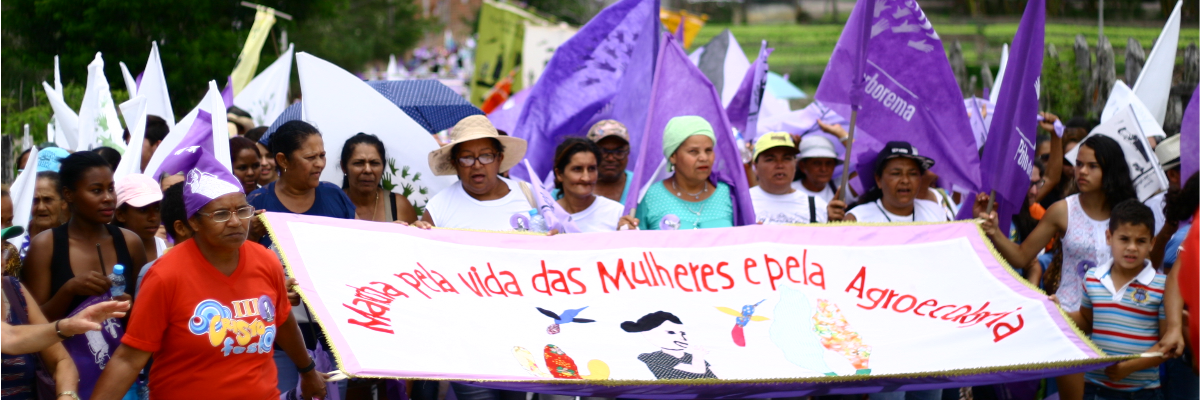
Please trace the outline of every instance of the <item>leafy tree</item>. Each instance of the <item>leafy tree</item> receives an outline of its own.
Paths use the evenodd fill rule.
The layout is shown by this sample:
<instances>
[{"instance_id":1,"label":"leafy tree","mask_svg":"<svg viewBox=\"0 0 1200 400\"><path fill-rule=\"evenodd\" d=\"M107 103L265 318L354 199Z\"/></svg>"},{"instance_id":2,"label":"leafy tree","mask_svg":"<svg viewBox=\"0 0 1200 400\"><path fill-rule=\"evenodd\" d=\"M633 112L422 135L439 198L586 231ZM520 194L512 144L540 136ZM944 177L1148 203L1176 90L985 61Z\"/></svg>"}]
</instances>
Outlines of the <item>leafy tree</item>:
<instances>
[{"instance_id":1,"label":"leafy tree","mask_svg":"<svg viewBox=\"0 0 1200 400\"><path fill-rule=\"evenodd\" d=\"M207 91L207 81L216 80L223 86L236 61L254 19L254 10L240 6L237 0L145 0L133 1L111 0L82 1L68 0L11 0L0 3L0 45L5 59L0 68L0 87L5 97L16 98L19 87L26 96L30 89L53 79L53 57L59 55L63 83L86 83L86 66L100 51L106 62L105 74L113 89L124 89L124 84L117 62L122 60L135 76L144 69L152 41L157 41L177 118L189 111ZM369 61L386 58L387 54L403 52L415 44L428 24L417 18L418 10L412 2L401 0L262 0L263 4L291 14L295 21L278 19L275 30L287 29L298 51L307 51L354 71ZM276 58L277 36L265 45L259 66L260 70ZM17 111L6 102L4 112L6 117Z\"/></svg>"}]
</instances>

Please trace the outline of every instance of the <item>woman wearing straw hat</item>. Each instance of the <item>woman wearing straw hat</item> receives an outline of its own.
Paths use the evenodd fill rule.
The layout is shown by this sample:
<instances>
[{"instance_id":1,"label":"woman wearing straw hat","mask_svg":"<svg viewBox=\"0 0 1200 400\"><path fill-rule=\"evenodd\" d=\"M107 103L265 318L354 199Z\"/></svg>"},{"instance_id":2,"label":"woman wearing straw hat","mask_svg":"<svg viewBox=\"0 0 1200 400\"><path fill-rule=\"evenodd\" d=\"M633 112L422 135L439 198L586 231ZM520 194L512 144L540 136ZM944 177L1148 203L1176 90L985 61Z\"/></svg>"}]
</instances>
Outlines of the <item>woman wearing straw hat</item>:
<instances>
[{"instance_id":1,"label":"woman wearing straw hat","mask_svg":"<svg viewBox=\"0 0 1200 400\"><path fill-rule=\"evenodd\" d=\"M450 142L429 154L429 164L435 175L457 175L458 181L429 200L422 218L412 225L424 229L435 226L445 228L504 231L513 229L510 220L513 214L525 214L536 207L520 182L504 178L500 175L518 164L524 156L527 144L523 139L500 135L488 119L480 114L462 119L450 132Z\"/></svg>"},{"instance_id":2,"label":"woman wearing straw hat","mask_svg":"<svg viewBox=\"0 0 1200 400\"><path fill-rule=\"evenodd\" d=\"M650 186L637 208L637 218L641 224L640 229L690 229L733 227L733 205L730 187L724 183L710 181L715 155L714 150L716 139L712 126L700 116L681 116L670 119L663 132L663 153L674 171L673 176Z\"/></svg>"},{"instance_id":3,"label":"woman wearing straw hat","mask_svg":"<svg viewBox=\"0 0 1200 400\"><path fill-rule=\"evenodd\" d=\"M522 183L505 178L500 175L515 166L524 156L527 144L522 139L501 135L484 115L476 115L462 119L450 130L450 142L429 154L429 165L436 176L457 175L459 181L441 191L428 201L421 219L411 225L425 230L434 227L498 231L512 230L510 219L513 214L527 215L529 210L535 209L531 195L525 194L526 188ZM524 400L527 393L475 387L459 383L450 383L459 400Z\"/></svg>"}]
</instances>

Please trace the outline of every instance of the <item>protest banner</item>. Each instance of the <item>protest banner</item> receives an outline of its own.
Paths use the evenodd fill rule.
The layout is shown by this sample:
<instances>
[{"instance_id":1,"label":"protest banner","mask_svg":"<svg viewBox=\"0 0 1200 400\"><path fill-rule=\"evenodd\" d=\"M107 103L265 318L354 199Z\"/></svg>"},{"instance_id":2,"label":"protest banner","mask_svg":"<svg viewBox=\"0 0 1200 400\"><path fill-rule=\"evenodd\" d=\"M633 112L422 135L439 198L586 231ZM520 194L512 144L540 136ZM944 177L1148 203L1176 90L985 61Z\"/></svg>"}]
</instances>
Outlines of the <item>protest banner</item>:
<instances>
[{"instance_id":1,"label":"protest banner","mask_svg":"<svg viewBox=\"0 0 1200 400\"><path fill-rule=\"evenodd\" d=\"M253 24L248 35L235 67L231 73L230 78L234 95L240 94L245 87L249 84L257 71L261 50L275 22L275 9L263 6L258 6Z\"/></svg>"},{"instance_id":2,"label":"protest banner","mask_svg":"<svg viewBox=\"0 0 1200 400\"><path fill-rule=\"evenodd\" d=\"M852 393L956 387L1040 378L1097 368L1127 357L1111 357L1094 347L1043 293L1024 281L999 259L974 221L934 224L765 226L681 231L640 231L549 236L441 229L423 230L399 225L266 212L264 221L304 299L329 338L340 369L351 376L464 380L481 386L559 394L651 398L781 397L814 393ZM263 312L249 305L235 312Z\"/></svg>"},{"instance_id":3,"label":"protest banner","mask_svg":"<svg viewBox=\"0 0 1200 400\"><path fill-rule=\"evenodd\" d=\"M544 26L532 21L525 21L522 56L522 72L524 76L523 87L533 87L544 71L556 49L573 36L577 30L565 24L550 26ZM514 89L514 94L519 90Z\"/></svg>"},{"instance_id":4,"label":"protest banner","mask_svg":"<svg viewBox=\"0 0 1200 400\"><path fill-rule=\"evenodd\" d=\"M515 69L519 72L521 67L526 21L541 25L550 25L548 21L511 4L495 1L485 0L480 8L478 24L478 45L475 55L476 72L471 80L469 100L476 105L482 105L488 91ZM518 92L527 85L518 73L513 82L512 92Z\"/></svg>"},{"instance_id":5,"label":"protest banner","mask_svg":"<svg viewBox=\"0 0 1200 400\"><path fill-rule=\"evenodd\" d=\"M1140 114L1135 112L1135 108L1132 104L1125 107L1114 115L1108 120L1095 127L1084 140L1095 135L1102 135L1110 137L1120 145L1130 172L1130 176L1137 193L1138 200L1143 202L1158 193L1167 190L1168 182L1155 153L1141 129L1145 125L1140 119ZM1079 146L1065 155L1066 160L1074 166L1079 150Z\"/></svg>"}]
</instances>

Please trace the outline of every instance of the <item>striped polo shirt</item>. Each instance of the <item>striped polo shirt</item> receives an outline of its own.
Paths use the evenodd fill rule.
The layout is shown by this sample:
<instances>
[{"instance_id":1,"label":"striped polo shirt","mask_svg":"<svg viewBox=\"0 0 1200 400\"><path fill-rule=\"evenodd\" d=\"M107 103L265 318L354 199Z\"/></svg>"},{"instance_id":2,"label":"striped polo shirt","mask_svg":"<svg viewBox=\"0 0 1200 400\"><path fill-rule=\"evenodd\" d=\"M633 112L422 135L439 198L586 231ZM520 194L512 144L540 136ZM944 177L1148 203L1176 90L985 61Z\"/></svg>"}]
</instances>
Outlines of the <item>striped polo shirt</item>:
<instances>
[{"instance_id":1,"label":"striped polo shirt","mask_svg":"<svg viewBox=\"0 0 1200 400\"><path fill-rule=\"evenodd\" d=\"M1088 271L1085 278L1085 295L1080 306L1092 309L1093 317L1091 339L1109 355L1124 355L1144 353L1159 341L1159 319L1165 319L1165 310L1162 303L1166 277L1155 270L1147 259L1143 269L1135 278L1121 288L1115 288L1111 275L1112 261ZM1088 382L1121 391L1134 391L1160 387L1158 368L1148 368L1133 373L1121 381L1113 382L1108 379L1101 368L1087 372L1085 376Z\"/></svg>"}]
</instances>

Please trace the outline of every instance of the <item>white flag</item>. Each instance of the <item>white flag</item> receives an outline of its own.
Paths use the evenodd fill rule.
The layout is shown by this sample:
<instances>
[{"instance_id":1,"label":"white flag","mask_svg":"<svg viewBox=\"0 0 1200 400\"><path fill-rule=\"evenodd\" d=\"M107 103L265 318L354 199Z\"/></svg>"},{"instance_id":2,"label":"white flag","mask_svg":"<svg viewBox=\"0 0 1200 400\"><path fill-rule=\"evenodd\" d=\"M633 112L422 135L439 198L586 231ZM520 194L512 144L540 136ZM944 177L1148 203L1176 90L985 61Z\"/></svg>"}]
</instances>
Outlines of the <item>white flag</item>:
<instances>
[{"instance_id":1,"label":"white flag","mask_svg":"<svg viewBox=\"0 0 1200 400\"><path fill-rule=\"evenodd\" d=\"M169 127L175 126L176 122L161 61L159 55L157 43L153 41L152 48L142 78L141 86L138 90L138 94L144 95L147 99L148 114L158 116L164 119Z\"/></svg>"},{"instance_id":2,"label":"white flag","mask_svg":"<svg viewBox=\"0 0 1200 400\"><path fill-rule=\"evenodd\" d=\"M384 187L390 187L393 192L405 194L414 206L423 206L428 199L454 182L455 177L434 175L429 167L428 154L439 147L433 136L397 106L356 76L331 63L301 51L296 55L300 84L305 97L303 104L304 119L321 130L328 158L328 167L322 172L321 180L341 184L343 171L339 168L341 148L346 140L360 132L376 135L385 145L387 159L384 174Z\"/></svg>"},{"instance_id":3,"label":"white flag","mask_svg":"<svg viewBox=\"0 0 1200 400\"><path fill-rule=\"evenodd\" d=\"M288 96L290 85L290 75L292 67L293 47L290 47L275 61L249 82L234 98L234 105L250 114L254 121L255 126L270 126L275 120L288 106Z\"/></svg>"},{"instance_id":4,"label":"white flag","mask_svg":"<svg viewBox=\"0 0 1200 400\"><path fill-rule=\"evenodd\" d=\"M1146 126L1140 119L1139 114L1135 113L1132 106L1127 106L1106 121L1094 128L1088 136L1101 135L1107 136L1119 143L1124 154L1139 201L1143 202L1158 193L1167 190L1168 182L1154 151L1141 130L1141 126ZM1075 165L1080 146L1078 146L1066 155L1068 161ZM1153 124L1152 120L1147 124Z\"/></svg>"},{"instance_id":5,"label":"white flag","mask_svg":"<svg viewBox=\"0 0 1200 400\"><path fill-rule=\"evenodd\" d=\"M146 99L142 96L136 96L120 105L122 114L125 118L125 122L130 132L130 139L128 147L122 155L122 159L113 175L113 180L118 181L124 176L141 173L142 149L146 124Z\"/></svg>"},{"instance_id":6,"label":"white flag","mask_svg":"<svg viewBox=\"0 0 1200 400\"><path fill-rule=\"evenodd\" d=\"M26 162L21 172L12 183L10 190L13 207L13 225L22 227L28 231L36 188L37 172L38 148L31 148ZM20 250L29 235L22 235L8 240Z\"/></svg>"},{"instance_id":7,"label":"white flag","mask_svg":"<svg viewBox=\"0 0 1200 400\"><path fill-rule=\"evenodd\" d=\"M83 151L99 146L107 146L124 153L123 131L112 98L110 88L104 73L104 62L100 53L97 53L94 60L88 67L88 77L87 84L79 115L79 143L76 143L75 151Z\"/></svg>"}]
</instances>

